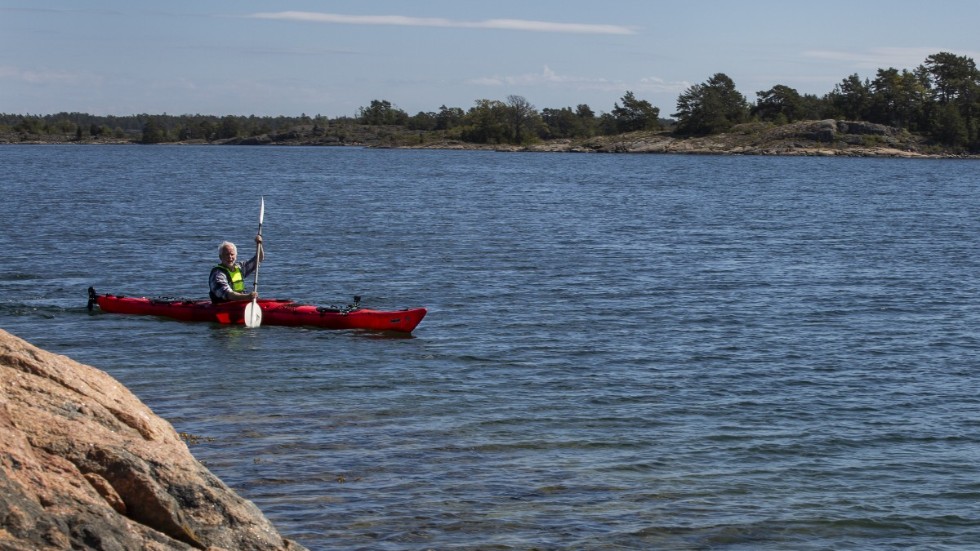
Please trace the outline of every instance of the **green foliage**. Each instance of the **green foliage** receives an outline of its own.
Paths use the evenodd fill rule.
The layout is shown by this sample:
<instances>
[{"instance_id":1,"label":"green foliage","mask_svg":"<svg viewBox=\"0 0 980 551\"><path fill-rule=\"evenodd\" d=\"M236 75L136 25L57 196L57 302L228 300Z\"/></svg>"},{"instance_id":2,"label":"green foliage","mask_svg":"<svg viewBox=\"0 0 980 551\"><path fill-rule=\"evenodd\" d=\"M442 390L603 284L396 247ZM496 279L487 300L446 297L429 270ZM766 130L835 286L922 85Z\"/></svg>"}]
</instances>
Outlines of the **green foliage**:
<instances>
[{"instance_id":1,"label":"green foliage","mask_svg":"<svg viewBox=\"0 0 980 551\"><path fill-rule=\"evenodd\" d=\"M358 119L362 124L371 125L405 125L409 118L407 113L395 107L388 100L372 100L369 107L363 107L359 109Z\"/></svg>"},{"instance_id":2,"label":"green foliage","mask_svg":"<svg viewBox=\"0 0 980 551\"><path fill-rule=\"evenodd\" d=\"M238 118L231 116L225 116L220 120L220 124L217 126L216 133L218 139L227 139L239 137L242 126Z\"/></svg>"},{"instance_id":3,"label":"green foliage","mask_svg":"<svg viewBox=\"0 0 980 551\"><path fill-rule=\"evenodd\" d=\"M883 138L878 135L873 135L867 134L861 136L861 144L866 147L875 147L881 145L883 142Z\"/></svg>"},{"instance_id":4,"label":"green foliage","mask_svg":"<svg viewBox=\"0 0 980 551\"><path fill-rule=\"evenodd\" d=\"M751 114L764 121L776 122L782 124L807 119L809 114L805 99L795 89L782 85L777 85L769 90L757 92L757 102L751 110Z\"/></svg>"},{"instance_id":5,"label":"green foliage","mask_svg":"<svg viewBox=\"0 0 980 551\"><path fill-rule=\"evenodd\" d=\"M580 104L574 111L569 107L557 109L549 108L542 109L541 118L542 125L539 132L539 137L546 139L573 138L586 138L596 135L597 121L595 114L587 104Z\"/></svg>"},{"instance_id":6,"label":"green foliage","mask_svg":"<svg viewBox=\"0 0 980 551\"><path fill-rule=\"evenodd\" d=\"M653 107L648 101L636 99L632 91L627 91L621 99L623 105L615 104L611 114L615 119L618 132L628 132L659 129L659 108Z\"/></svg>"},{"instance_id":7,"label":"green foliage","mask_svg":"<svg viewBox=\"0 0 980 551\"><path fill-rule=\"evenodd\" d=\"M976 92L978 76L976 64L972 59L946 52L941 52L927 57L924 67L932 79L934 94L934 100L941 104L946 104L960 100L970 101L969 95Z\"/></svg>"},{"instance_id":8,"label":"green foliage","mask_svg":"<svg viewBox=\"0 0 980 551\"><path fill-rule=\"evenodd\" d=\"M436 116L437 121L435 130L449 130L457 127L461 125L465 117L465 113L463 109L458 107L452 108L448 108L443 104Z\"/></svg>"},{"instance_id":9,"label":"green foliage","mask_svg":"<svg viewBox=\"0 0 980 551\"><path fill-rule=\"evenodd\" d=\"M870 82L861 80L857 74L852 74L835 87L834 91L827 96L829 102L836 111L838 117L850 120L861 120L871 102L872 93Z\"/></svg>"},{"instance_id":10,"label":"green foliage","mask_svg":"<svg viewBox=\"0 0 980 551\"><path fill-rule=\"evenodd\" d=\"M19 122L13 126L14 131L26 134L41 134L44 125L43 120L38 117L33 117L27 116L22 118L21 118Z\"/></svg>"},{"instance_id":11,"label":"green foliage","mask_svg":"<svg viewBox=\"0 0 980 551\"><path fill-rule=\"evenodd\" d=\"M878 69L876 77L871 84L872 93L870 102L864 118L868 121L917 131L926 125L926 106L929 100L929 83L924 74L918 74L905 70L900 72L896 69Z\"/></svg>"},{"instance_id":12,"label":"green foliage","mask_svg":"<svg viewBox=\"0 0 980 551\"><path fill-rule=\"evenodd\" d=\"M980 151L980 136L977 131L980 120L980 73L972 59L945 52L927 56L925 63L911 71L891 68L877 70L874 80L862 80L855 74L847 78L824 98L831 116L851 120L861 120L888 125L924 134L947 146L963 147L973 151Z\"/></svg>"},{"instance_id":13,"label":"green foliage","mask_svg":"<svg viewBox=\"0 0 980 551\"><path fill-rule=\"evenodd\" d=\"M406 124L408 129L416 131L431 131L435 130L438 123L438 115L433 112L420 112L409 118Z\"/></svg>"},{"instance_id":14,"label":"green foliage","mask_svg":"<svg viewBox=\"0 0 980 551\"><path fill-rule=\"evenodd\" d=\"M940 104L936 111L936 116L933 125L933 135L937 141L944 144L956 146L966 145L970 139L970 132L958 108L952 103Z\"/></svg>"},{"instance_id":15,"label":"green foliage","mask_svg":"<svg viewBox=\"0 0 980 551\"><path fill-rule=\"evenodd\" d=\"M540 117L534 106L527 101L523 96L511 95L507 99L507 114L510 120L511 143L521 144L525 143L529 140L531 136L536 136L536 131L542 124Z\"/></svg>"},{"instance_id":16,"label":"green foliage","mask_svg":"<svg viewBox=\"0 0 980 551\"><path fill-rule=\"evenodd\" d=\"M932 85L932 100L935 106L930 123L933 137L941 143L954 146L964 146L972 151L980 151L980 72L972 59L946 52L942 52L928 57L922 69L930 78Z\"/></svg>"},{"instance_id":17,"label":"green foliage","mask_svg":"<svg viewBox=\"0 0 980 551\"><path fill-rule=\"evenodd\" d=\"M597 132L601 135L615 135L619 133L619 122L613 114L609 113L603 113L598 117L597 124Z\"/></svg>"},{"instance_id":18,"label":"green foliage","mask_svg":"<svg viewBox=\"0 0 980 551\"><path fill-rule=\"evenodd\" d=\"M678 112L673 115L679 120L675 132L685 135L706 135L725 131L734 125L746 121L749 115L749 106L743 95L736 90L733 80L723 73L717 73L704 83L692 86L679 97L677 103Z\"/></svg>"},{"instance_id":19,"label":"green foliage","mask_svg":"<svg viewBox=\"0 0 980 551\"><path fill-rule=\"evenodd\" d=\"M162 121L157 117L149 117L143 125L142 136L140 142L144 144L155 144L168 141L167 131Z\"/></svg>"},{"instance_id":20,"label":"green foliage","mask_svg":"<svg viewBox=\"0 0 980 551\"><path fill-rule=\"evenodd\" d=\"M461 137L465 141L486 144L495 144L510 143L513 137L507 105L497 100L482 99L475 102L475 106L468 111L463 121Z\"/></svg>"}]
</instances>

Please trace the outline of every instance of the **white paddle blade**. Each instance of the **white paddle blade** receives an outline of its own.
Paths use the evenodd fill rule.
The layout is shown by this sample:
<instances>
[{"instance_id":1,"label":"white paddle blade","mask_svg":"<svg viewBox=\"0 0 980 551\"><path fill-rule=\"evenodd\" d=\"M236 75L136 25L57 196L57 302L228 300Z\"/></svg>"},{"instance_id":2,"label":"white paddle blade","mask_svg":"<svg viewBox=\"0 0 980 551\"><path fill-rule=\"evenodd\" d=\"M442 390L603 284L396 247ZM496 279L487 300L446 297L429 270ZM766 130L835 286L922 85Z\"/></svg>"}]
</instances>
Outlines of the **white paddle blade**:
<instances>
[{"instance_id":1,"label":"white paddle blade","mask_svg":"<svg viewBox=\"0 0 980 551\"><path fill-rule=\"evenodd\" d=\"M264 197L263 195L260 199L260 210L259 221L260 227L263 222L264 216Z\"/></svg>"},{"instance_id":2,"label":"white paddle blade","mask_svg":"<svg viewBox=\"0 0 980 551\"><path fill-rule=\"evenodd\" d=\"M260 327L262 319L262 311L256 300L254 300L246 305L244 316L245 325L249 328L256 328Z\"/></svg>"}]
</instances>

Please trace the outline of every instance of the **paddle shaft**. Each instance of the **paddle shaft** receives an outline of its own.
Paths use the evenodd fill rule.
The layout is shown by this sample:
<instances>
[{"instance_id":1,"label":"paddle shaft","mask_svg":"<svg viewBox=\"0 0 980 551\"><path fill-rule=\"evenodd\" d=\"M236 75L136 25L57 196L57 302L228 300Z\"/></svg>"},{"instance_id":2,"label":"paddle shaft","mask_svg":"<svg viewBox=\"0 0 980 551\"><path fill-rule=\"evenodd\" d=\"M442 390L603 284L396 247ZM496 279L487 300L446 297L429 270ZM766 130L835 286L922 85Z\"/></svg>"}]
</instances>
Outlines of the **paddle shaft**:
<instances>
[{"instance_id":1,"label":"paddle shaft","mask_svg":"<svg viewBox=\"0 0 980 551\"><path fill-rule=\"evenodd\" d=\"M261 262L262 250L262 244L258 242L256 250L256 264L254 272L253 291L257 292L257 286L259 266ZM264 197L262 197L260 204L260 213L257 234L261 238L261 234L264 216Z\"/></svg>"},{"instance_id":2,"label":"paddle shaft","mask_svg":"<svg viewBox=\"0 0 980 551\"><path fill-rule=\"evenodd\" d=\"M253 288L255 295L251 303L246 306L244 314L244 322L247 327L252 328L258 328L261 324L262 316L262 312L257 300L258 270L261 262L260 258L262 254L262 247L260 242L262 225L264 217L264 197L262 197L260 205L259 228L258 226L257 238Z\"/></svg>"}]
</instances>

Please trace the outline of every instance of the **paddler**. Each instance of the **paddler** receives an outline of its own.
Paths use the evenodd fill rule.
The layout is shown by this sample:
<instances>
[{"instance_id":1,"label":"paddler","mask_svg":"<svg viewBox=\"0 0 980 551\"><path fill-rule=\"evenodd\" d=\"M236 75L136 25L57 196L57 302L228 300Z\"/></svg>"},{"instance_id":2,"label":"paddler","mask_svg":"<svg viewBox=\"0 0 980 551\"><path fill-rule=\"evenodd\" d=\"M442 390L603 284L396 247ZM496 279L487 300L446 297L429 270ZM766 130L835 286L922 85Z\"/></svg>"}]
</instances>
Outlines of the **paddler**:
<instances>
[{"instance_id":1,"label":"paddler","mask_svg":"<svg viewBox=\"0 0 980 551\"><path fill-rule=\"evenodd\" d=\"M259 263L264 260L264 254L261 234L256 234L255 239L257 254L245 263L237 263L237 248L233 243L226 241L219 246L219 255L220 263L211 270L209 278L209 295L213 303L218 303L239 300L251 300L257 297L256 291L246 292L245 285L245 278L254 272Z\"/></svg>"}]
</instances>

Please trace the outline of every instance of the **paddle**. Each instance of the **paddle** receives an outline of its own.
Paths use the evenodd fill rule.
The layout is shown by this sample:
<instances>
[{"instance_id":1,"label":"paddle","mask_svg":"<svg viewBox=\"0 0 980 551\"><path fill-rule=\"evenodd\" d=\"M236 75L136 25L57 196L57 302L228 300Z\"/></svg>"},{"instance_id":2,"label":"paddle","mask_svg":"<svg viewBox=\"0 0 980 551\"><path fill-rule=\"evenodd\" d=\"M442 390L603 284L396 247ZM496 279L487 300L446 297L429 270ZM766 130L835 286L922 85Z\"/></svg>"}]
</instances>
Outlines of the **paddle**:
<instances>
[{"instance_id":1,"label":"paddle","mask_svg":"<svg viewBox=\"0 0 980 551\"><path fill-rule=\"evenodd\" d=\"M244 316L245 325L249 328L256 328L261 325L262 317L262 311L257 302L257 296L253 301L246 306ZM258 243L256 253L256 265L254 273L253 291L257 292L258 271L260 262L261 252L261 244ZM260 202L259 226L257 234L261 237L261 232L264 215L264 195Z\"/></svg>"}]
</instances>

